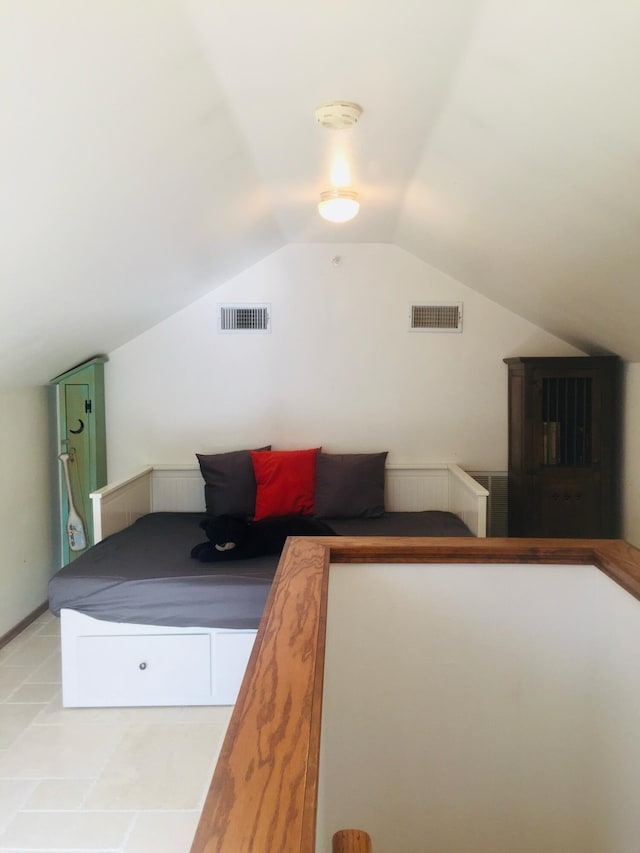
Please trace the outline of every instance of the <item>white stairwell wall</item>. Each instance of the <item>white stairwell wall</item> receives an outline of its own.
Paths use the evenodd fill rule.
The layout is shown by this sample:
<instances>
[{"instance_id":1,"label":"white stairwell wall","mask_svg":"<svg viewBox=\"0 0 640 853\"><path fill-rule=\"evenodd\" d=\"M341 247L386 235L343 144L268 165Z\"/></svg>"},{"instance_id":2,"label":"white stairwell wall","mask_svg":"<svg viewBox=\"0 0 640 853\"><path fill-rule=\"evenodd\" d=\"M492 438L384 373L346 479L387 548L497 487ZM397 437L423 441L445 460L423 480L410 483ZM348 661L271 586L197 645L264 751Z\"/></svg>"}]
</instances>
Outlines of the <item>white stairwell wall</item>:
<instances>
[{"instance_id":1,"label":"white stairwell wall","mask_svg":"<svg viewBox=\"0 0 640 853\"><path fill-rule=\"evenodd\" d=\"M640 711L640 602L594 567L557 565L418 565L331 564L330 574L318 807L318 850L329 850L332 831L352 825L370 832L375 850L444 853L637 853L640 826L637 792L640 785L640 741L636 735Z\"/></svg>"}]
</instances>

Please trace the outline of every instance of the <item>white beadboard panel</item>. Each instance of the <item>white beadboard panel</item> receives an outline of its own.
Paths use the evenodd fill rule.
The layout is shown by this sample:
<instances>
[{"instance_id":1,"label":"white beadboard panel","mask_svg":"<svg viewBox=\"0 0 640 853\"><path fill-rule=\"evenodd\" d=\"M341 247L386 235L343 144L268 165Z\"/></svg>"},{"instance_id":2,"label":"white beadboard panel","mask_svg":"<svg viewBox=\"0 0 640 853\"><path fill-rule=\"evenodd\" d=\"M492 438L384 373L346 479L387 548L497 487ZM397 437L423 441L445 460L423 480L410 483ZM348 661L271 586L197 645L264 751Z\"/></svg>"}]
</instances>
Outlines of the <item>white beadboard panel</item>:
<instances>
[{"instance_id":1,"label":"white beadboard panel","mask_svg":"<svg viewBox=\"0 0 640 853\"><path fill-rule=\"evenodd\" d=\"M94 533L94 539L96 543L107 536L130 525L138 518L151 511L152 503L151 483L152 467L147 467L136 475L112 484L108 484L103 488L91 493L93 511Z\"/></svg>"},{"instance_id":2,"label":"white beadboard panel","mask_svg":"<svg viewBox=\"0 0 640 853\"><path fill-rule=\"evenodd\" d=\"M409 468L387 468L386 473L386 491L385 498L387 511L413 511L423 509L447 510L449 505L449 480L447 466L440 467L430 466L426 468L415 467Z\"/></svg>"},{"instance_id":3,"label":"white beadboard panel","mask_svg":"<svg viewBox=\"0 0 640 853\"><path fill-rule=\"evenodd\" d=\"M94 499L94 523L96 531L114 532L145 512L154 511L181 511L204 512L204 485L198 466L161 465L146 469L125 481L105 487L92 495ZM385 472L386 482L385 491L386 507L390 511L448 510L458 515L476 536L486 536L486 501L487 491L454 463L425 463L412 466L388 466ZM133 494L129 497L121 493L130 488ZM147 488L151 490L150 499Z\"/></svg>"},{"instance_id":4,"label":"white beadboard panel","mask_svg":"<svg viewBox=\"0 0 640 853\"><path fill-rule=\"evenodd\" d=\"M386 473L386 506L389 511L409 511L423 509L449 509L449 477L446 463L440 467L432 466L404 468L387 468ZM178 507L185 511L204 511L204 484L198 468L179 468L171 466L154 466L152 481L153 497L152 501L153 511L169 511Z\"/></svg>"},{"instance_id":5,"label":"white beadboard panel","mask_svg":"<svg viewBox=\"0 0 640 853\"><path fill-rule=\"evenodd\" d=\"M198 467L154 466L152 481L152 508L154 512L171 511L178 508L182 511L205 511L204 490L204 483Z\"/></svg>"}]
</instances>

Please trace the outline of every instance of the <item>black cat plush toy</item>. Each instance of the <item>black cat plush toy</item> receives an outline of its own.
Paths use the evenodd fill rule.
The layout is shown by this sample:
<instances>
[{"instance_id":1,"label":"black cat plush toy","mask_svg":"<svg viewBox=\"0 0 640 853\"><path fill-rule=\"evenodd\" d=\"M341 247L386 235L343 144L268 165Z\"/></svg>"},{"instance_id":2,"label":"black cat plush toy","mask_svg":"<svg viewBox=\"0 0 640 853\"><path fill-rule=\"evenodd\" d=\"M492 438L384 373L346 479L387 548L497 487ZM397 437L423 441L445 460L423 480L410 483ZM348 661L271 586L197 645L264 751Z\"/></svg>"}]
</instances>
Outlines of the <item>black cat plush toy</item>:
<instances>
[{"instance_id":1,"label":"black cat plush toy","mask_svg":"<svg viewBox=\"0 0 640 853\"><path fill-rule=\"evenodd\" d=\"M205 519L199 524L206 534L209 541L196 545L191 551L191 557L204 562L213 562L243 559L272 554L280 554L288 536L331 536L336 535L332 528L322 520L299 515L267 518L255 522L234 516L222 515Z\"/></svg>"}]
</instances>

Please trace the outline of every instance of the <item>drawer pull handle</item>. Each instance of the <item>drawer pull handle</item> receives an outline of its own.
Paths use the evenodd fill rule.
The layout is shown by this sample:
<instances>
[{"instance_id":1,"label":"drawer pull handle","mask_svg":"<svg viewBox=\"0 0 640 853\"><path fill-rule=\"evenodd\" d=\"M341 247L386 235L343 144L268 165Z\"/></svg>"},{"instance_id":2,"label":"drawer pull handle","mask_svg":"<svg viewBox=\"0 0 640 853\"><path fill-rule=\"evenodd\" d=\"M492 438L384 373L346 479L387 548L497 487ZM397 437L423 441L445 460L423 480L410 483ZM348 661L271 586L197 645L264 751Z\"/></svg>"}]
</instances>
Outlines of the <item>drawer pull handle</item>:
<instances>
[{"instance_id":1,"label":"drawer pull handle","mask_svg":"<svg viewBox=\"0 0 640 853\"><path fill-rule=\"evenodd\" d=\"M144 671L147 667L147 663L145 662L141 662L139 665L139 669Z\"/></svg>"}]
</instances>

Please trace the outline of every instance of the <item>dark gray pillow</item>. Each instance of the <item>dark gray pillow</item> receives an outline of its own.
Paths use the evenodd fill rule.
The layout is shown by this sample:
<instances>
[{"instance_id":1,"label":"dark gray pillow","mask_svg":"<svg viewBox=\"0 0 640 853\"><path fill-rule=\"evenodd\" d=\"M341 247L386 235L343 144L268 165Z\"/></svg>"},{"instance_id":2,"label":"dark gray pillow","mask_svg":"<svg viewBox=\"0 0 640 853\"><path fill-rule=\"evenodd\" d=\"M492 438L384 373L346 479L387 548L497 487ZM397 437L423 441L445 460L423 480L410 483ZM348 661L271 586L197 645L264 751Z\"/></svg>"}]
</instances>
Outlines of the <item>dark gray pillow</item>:
<instances>
[{"instance_id":1,"label":"dark gray pillow","mask_svg":"<svg viewBox=\"0 0 640 853\"><path fill-rule=\"evenodd\" d=\"M378 453L342 454L318 453L316 459L316 479L314 509L314 515L325 518L356 517L380 517L384 512L385 466L387 451Z\"/></svg>"},{"instance_id":2,"label":"dark gray pillow","mask_svg":"<svg viewBox=\"0 0 640 853\"><path fill-rule=\"evenodd\" d=\"M249 450L240 450L213 454L196 454L204 481L205 503L208 515L234 515L252 517L255 511L256 483L253 466ZM256 450L271 450L269 445Z\"/></svg>"}]
</instances>

